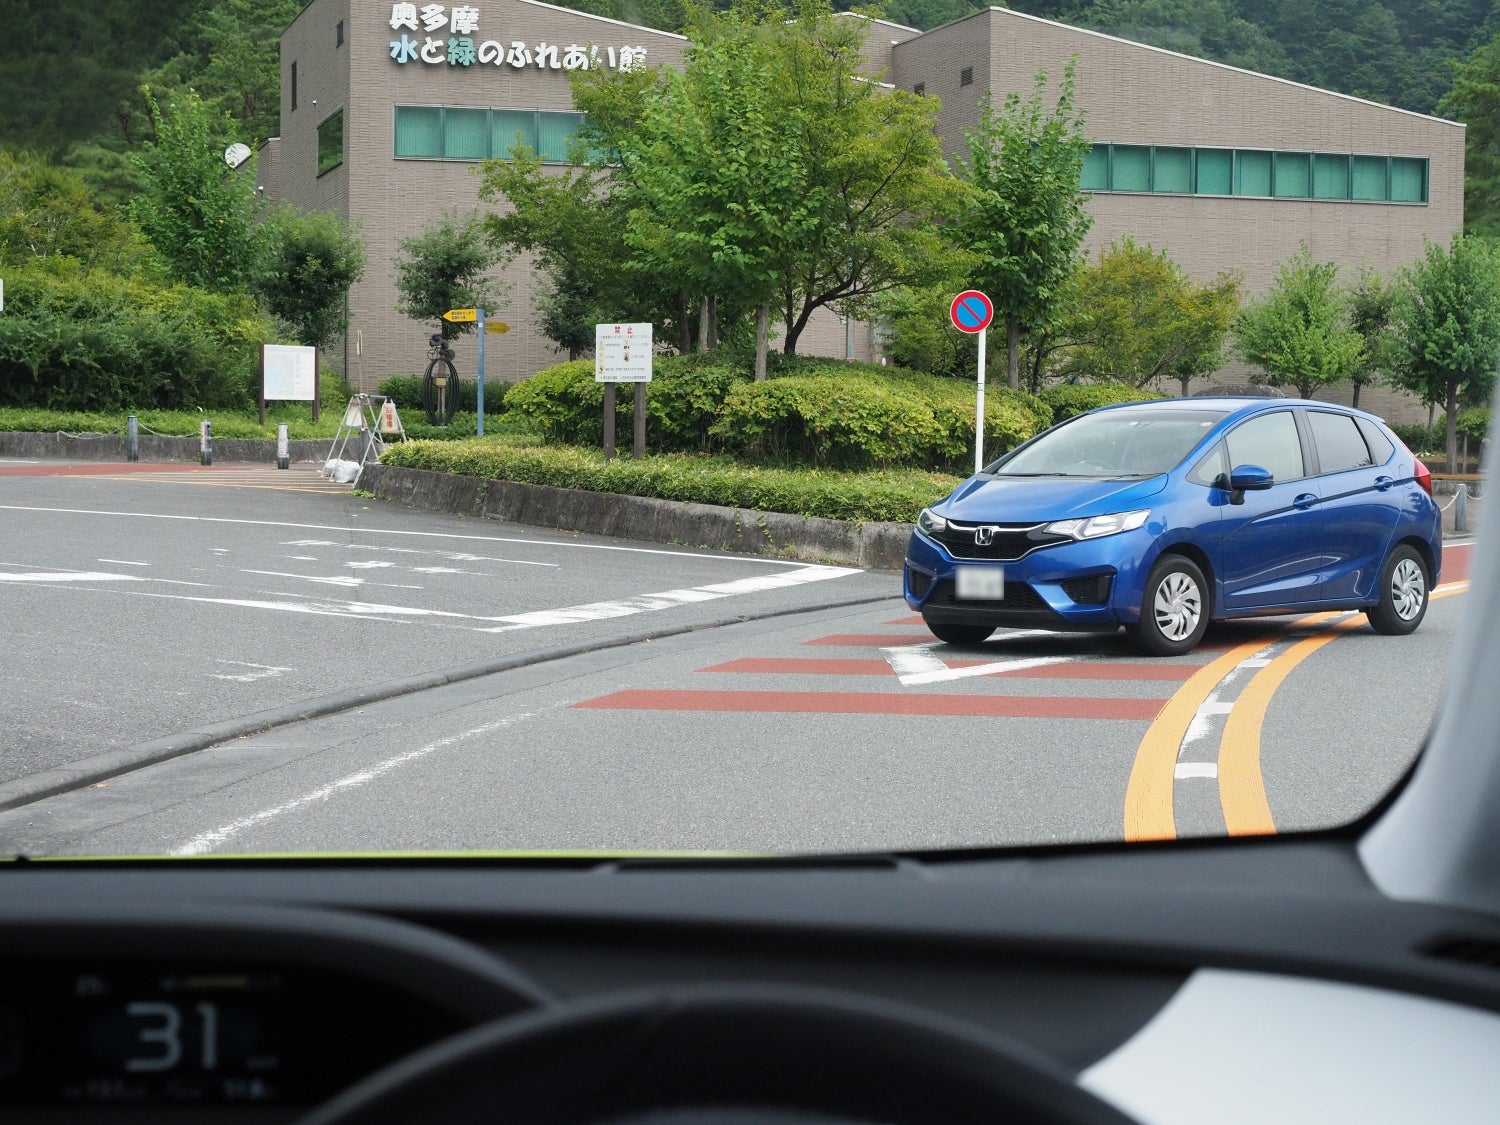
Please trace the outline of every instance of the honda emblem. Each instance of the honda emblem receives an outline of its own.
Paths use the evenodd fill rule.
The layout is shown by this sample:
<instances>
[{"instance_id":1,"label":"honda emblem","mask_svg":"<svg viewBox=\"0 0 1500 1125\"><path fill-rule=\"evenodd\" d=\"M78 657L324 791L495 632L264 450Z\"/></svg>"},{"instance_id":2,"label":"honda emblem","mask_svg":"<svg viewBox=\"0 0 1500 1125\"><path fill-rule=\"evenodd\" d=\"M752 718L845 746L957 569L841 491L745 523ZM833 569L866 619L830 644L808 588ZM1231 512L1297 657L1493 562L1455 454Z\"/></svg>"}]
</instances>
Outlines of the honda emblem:
<instances>
[{"instance_id":1,"label":"honda emblem","mask_svg":"<svg viewBox=\"0 0 1500 1125\"><path fill-rule=\"evenodd\" d=\"M993 526L980 526L975 528L974 537L975 544L979 546L988 546L992 544L995 532L999 529Z\"/></svg>"}]
</instances>

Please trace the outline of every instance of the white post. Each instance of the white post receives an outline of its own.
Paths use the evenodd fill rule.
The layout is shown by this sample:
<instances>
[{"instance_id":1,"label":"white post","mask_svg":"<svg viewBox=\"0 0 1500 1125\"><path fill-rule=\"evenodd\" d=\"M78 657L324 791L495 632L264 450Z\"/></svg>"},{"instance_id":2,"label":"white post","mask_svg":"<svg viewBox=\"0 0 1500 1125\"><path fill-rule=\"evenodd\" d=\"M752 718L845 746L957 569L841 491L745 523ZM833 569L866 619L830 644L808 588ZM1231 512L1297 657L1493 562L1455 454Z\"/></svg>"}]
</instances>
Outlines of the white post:
<instances>
[{"instance_id":1,"label":"white post","mask_svg":"<svg viewBox=\"0 0 1500 1125\"><path fill-rule=\"evenodd\" d=\"M985 367L987 330L981 329L977 335L978 341L976 437L975 460L975 475L980 472L984 464L983 450L984 446Z\"/></svg>"}]
</instances>

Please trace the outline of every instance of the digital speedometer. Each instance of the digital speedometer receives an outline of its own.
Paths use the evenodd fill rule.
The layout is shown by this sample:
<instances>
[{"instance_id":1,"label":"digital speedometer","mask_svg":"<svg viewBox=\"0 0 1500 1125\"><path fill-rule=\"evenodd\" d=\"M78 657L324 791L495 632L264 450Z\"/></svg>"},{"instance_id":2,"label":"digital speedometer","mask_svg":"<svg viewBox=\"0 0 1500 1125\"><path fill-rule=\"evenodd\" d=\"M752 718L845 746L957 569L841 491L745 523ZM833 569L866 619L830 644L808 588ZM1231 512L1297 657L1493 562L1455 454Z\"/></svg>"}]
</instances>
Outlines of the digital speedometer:
<instances>
[{"instance_id":1,"label":"digital speedometer","mask_svg":"<svg viewBox=\"0 0 1500 1125\"><path fill-rule=\"evenodd\" d=\"M10 978L0 989L0 1104L108 1103L113 1104L311 1104L324 1099L372 1071L463 1026L460 1020L390 986L323 972L125 964L77 966L40 962L10 967Z\"/></svg>"}]
</instances>

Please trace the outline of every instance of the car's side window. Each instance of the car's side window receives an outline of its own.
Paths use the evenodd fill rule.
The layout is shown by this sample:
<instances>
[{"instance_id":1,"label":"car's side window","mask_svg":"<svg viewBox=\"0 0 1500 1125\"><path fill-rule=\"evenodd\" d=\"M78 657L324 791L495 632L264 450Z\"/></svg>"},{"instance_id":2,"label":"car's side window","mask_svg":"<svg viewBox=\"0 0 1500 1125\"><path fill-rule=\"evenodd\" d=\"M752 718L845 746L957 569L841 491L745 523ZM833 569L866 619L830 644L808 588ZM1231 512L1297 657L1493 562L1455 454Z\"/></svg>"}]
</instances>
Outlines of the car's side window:
<instances>
[{"instance_id":1,"label":"car's side window","mask_svg":"<svg viewBox=\"0 0 1500 1125\"><path fill-rule=\"evenodd\" d=\"M1224 443L1220 442L1189 471L1187 481L1207 487L1212 487L1221 475L1227 473L1228 469L1225 463Z\"/></svg>"},{"instance_id":2,"label":"car's side window","mask_svg":"<svg viewBox=\"0 0 1500 1125\"><path fill-rule=\"evenodd\" d=\"M1372 456L1372 464L1377 465L1384 465L1395 452L1395 447L1375 423L1359 417L1356 421L1360 431L1364 437Z\"/></svg>"},{"instance_id":3,"label":"car's side window","mask_svg":"<svg viewBox=\"0 0 1500 1125\"><path fill-rule=\"evenodd\" d=\"M1349 416L1320 411L1309 411L1307 415L1310 423L1317 451L1320 472L1324 475L1369 467L1373 464L1370 451L1353 418Z\"/></svg>"},{"instance_id":4,"label":"car's side window","mask_svg":"<svg viewBox=\"0 0 1500 1125\"><path fill-rule=\"evenodd\" d=\"M1231 469L1246 465L1257 465L1271 472L1276 483L1299 479L1306 475L1297 425L1290 411L1279 411L1250 419L1232 431L1226 438Z\"/></svg>"}]
</instances>

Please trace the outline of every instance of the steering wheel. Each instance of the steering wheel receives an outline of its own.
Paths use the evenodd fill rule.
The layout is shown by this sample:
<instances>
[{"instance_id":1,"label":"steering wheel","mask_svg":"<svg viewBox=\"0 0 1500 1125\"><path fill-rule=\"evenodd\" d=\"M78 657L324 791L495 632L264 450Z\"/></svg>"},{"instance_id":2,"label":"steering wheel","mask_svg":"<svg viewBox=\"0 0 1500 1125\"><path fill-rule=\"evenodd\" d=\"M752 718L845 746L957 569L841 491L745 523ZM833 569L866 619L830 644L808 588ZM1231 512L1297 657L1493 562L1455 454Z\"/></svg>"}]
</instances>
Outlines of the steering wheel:
<instances>
[{"instance_id":1,"label":"steering wheel","mask_svg":"<svg viewBox=\"0 0 1500 1125\"><path fill-rule=\"evenodd\" d=\"M620 994L532 1012L481 1026L431 1046L371 1076L313 1113L302 1125L455 1125L502 1120L509 1125L919 1125L1130 1125L1130 1119L1076 1084L1072 1075L1050 1059L963 1023L895 1003L817 990L746 985L688 987Z\"/></svg>"}]
</instances>

